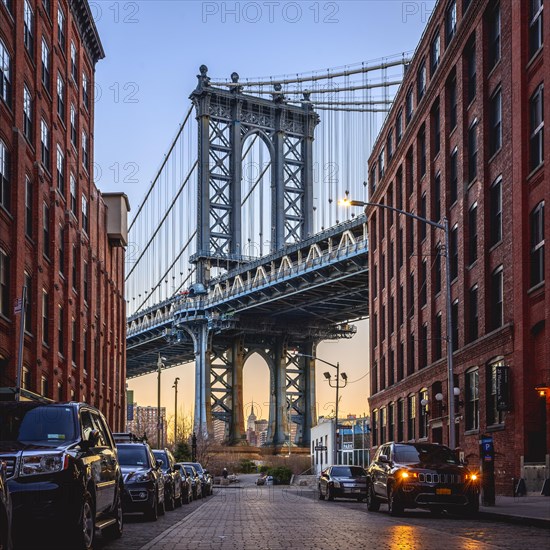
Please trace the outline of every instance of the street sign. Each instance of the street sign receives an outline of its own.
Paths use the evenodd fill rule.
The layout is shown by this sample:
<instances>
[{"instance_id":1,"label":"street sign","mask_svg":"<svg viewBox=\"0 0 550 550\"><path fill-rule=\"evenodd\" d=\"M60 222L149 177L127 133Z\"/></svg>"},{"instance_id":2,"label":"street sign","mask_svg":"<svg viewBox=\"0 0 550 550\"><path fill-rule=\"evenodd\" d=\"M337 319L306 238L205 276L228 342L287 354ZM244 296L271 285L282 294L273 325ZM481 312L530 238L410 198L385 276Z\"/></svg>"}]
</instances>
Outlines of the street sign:
<instances>
[{"instance_id":1,"label":"street sign","mask_svg":"<svg viewBox=\"0 0 550 550\"><path fill-rule=\"evenodd\" d=\"M315 446L314 449L316 451L327 451L327 446Z\"/></svg>"},{"instance_id":2,"label":"street sign","mask_svg":"<svg viewBox=\"0 0 550 550\"><path fill-rule=\"evenodd\" d=\"M510 385L509 366L496 366L496 391L497 411L507 411L511 410L510 395Z\"/></svg>"}]
</instances>

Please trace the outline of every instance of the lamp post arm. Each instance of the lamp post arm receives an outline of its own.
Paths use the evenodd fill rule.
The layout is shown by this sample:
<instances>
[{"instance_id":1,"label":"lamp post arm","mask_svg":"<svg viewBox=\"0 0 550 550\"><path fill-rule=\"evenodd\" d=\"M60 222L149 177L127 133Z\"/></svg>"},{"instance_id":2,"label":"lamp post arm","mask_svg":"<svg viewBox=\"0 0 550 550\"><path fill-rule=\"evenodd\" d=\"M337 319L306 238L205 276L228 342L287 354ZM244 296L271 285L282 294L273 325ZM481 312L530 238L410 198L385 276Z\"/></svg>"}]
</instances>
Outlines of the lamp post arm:
<instances>
[{"instance_id":1,"label":"lamp post arm","mask_svg":"<svg viewBox=\"0 0 550 550\"><path fill-rule=\"evenodd\" d=\"M296 355L299 357L307 357L323 363L328 365L334 368L340 368L335 364L331 363L316 356L311 355L307 354L299 353Z\"/></svg>"},{"instance_id":2,"label":"lamp post arm","mask_svg":"<svg viewBox=\"0 0 550 550\"><path fill-rule=\"evenodd\" d=\"M350 200L349 202L350 206L362 206L366 207L370 206L383 208L414 219L440 229L444 230L445 226L444 225L403 210L381 203L366 202L362 201Z\"/></svg>"}]
</instances>

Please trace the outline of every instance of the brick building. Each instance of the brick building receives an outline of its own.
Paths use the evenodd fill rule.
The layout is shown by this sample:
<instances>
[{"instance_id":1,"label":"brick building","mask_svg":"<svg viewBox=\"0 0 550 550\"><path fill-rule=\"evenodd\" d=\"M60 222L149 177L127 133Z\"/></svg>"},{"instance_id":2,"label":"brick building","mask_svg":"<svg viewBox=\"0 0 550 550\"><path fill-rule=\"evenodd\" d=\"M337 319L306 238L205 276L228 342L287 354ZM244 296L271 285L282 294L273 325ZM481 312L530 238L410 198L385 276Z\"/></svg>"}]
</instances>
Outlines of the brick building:
<instances>
[{"instance_id":1,"label":"brick building","mask_svg":"<svg viewBox=\"0 0 550 550\"><path fill-rule=\"evenodd\" d=\"M542 40L550 36L549 18L542 19L543 0L450 0L437 3L369 159L369 201L383 203L435 221L449 219L454 363L454 377L457 438L456 444L471 464L479 464L479 440L482 433L494 437L497 492L512 492L512 479L526 475L520 464L550 462L550 348L545 324L550 312L550 293L545 293L545 281L550 279L550 265L544 244L550 221L544 218L544 205L550 194L545 172L550 156L543 139L546 106L543 101L544 81L549 79L549 62ZM373 446L386 441L425 440L448 443L445 274L445 259L437 252L444 241L444 232L377 206L368 208L371 278L371 406ZM508 375L509 384L498 385Z\"/></svg>"},{"instance_id":2,"label":"brick building","mask_svg":"<svg viewBox=\"0 0 550 550\"><path fill-rule=\"evenodd\" d=\"M133 412L133 420L128 420L126 426L126 430L133 433L138 436L145 435L152 448L157 446L157 432L159 425L157 407L151 406L140 406L135 403L132 404ZM168 426L165 407L161 407L160 411L161 419L160 429L161 441L161 448L168 443Z\"/></svg>"},{"instance_id":3,"label":"brick building","mask_svg":"<svg viewBox=\"0 0 550 550\"><path fill-rule=\"evenodd\" d=\"M95 63L105 55L86 0L1 0L0 8L0 387L15 387L22 314L14 312L14 302L22 296L24 285L28 294L24 328L22 366L22 387L55 400L82 400L98 406L106 415L114 429L121 429L125 410L125 302L123 292L127 199L123 194L101 194L93 183L94 87Z\"/></svg>"}]
</instances>

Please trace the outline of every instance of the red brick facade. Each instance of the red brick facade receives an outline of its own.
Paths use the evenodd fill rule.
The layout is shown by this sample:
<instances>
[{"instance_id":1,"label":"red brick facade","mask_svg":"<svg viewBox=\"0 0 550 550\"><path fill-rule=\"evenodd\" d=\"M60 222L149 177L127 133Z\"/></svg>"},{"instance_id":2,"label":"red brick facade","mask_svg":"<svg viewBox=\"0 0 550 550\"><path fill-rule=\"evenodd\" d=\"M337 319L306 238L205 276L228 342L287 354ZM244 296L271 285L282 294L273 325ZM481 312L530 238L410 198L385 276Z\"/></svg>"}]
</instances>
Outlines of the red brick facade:
<instances>
[{"instance_id":1,"label":"red brick facade","mask_svg":"<svg viewBox=\"0 0 550 550\"><path fill-rule=\"evenodd\" d=\"M548 120L549 102L542 108L543 84L549 77L549 64L541 42L550 37L549 18L544 19L528 0L440 1L435 8L369 160L369 199L439 222L446 215L452 230L450 244L454 330L454 386L461 390L456 400L457 445L471 464L479 464L479 438L488 433L495 439L497 492L511 493L512 479L521 477L520 462L545 462L550 452L550 350L545 324L550 312L550 295L545 292L545 280L550 282L550 264L543 241L550 228L543 214L550 192L544 173L550 157L543 140L544 119ZM444 232L383 209L369 206L371 286L371 405L375 441L423 439L448 443L445 278L445 259L438 255L438 243L444 244ZM495 366L510 367L510 411L496 410ZM412 112L407 123L407 97L412 98ZM402 115L402 138L397 144L400 111ZM541 385L548 387L544 398L534 388ZM435 55L438 34L440 56Z\"/></svg>"},{"instance_id":2,"label":"red brick facade","mask_svg":"<svg viewBox=\"0 0 550 550\"><path fill-rule=\"evenodd\" d=\"M104 199L93 183L94 64L104 55L87 0L11 0L0 2L0 167L2 182L0 201L0 276L2 288L0 308L0 386L15 386L21 314L13 312L15 300L21 296L24 283L28 284L28 308L25 325L22 381L25 388L53 399L87 401L103 410L113 429L124 427L125 364L124 249L109 241L106 229L108 210Z\"/></svg>"}]
</instances>

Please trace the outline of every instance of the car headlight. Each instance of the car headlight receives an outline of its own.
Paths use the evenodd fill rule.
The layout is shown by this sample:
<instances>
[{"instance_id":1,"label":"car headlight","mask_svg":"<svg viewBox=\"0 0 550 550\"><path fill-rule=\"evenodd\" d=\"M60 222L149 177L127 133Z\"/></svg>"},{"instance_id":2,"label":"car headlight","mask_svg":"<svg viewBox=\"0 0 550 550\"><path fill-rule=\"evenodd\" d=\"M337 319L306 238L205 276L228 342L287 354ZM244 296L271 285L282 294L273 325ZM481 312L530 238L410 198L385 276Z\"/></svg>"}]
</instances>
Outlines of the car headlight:
<instances>
[{"instance_id":1,"label":"car headlight","mask_svg":"<svg viewBox=\"0 0 550 550\"><path fill-rule=\"evenodd\" d=\"M333 482L333 486L337 488L340 488L340 484L341 485L339 481L334 480Z\"/></svg>"},{"instance_id":2,"label":"car headlight","mask_svg":"<svg viewBox=\"0 0 550 550\"><path fill-rule=\"evenodd\" d=\"M143 473L140 473L133 475L128 476L126 482L129 483L146 482L151 480L152 476L151 472L147 472Z\"/></svg>"},{"instance_id":3,"label":"car headlight","mask_svg":"<svg viewBox=\"0 0 550 550\"><path fill-rule=\"evenodd\" d=\"M20 476L47 474L58 472L64 470L68 464L68 456L62 453L50 454L39 453L41 454L24 455L21 459L20 472Z\"/></svg>"}]
</instances>

